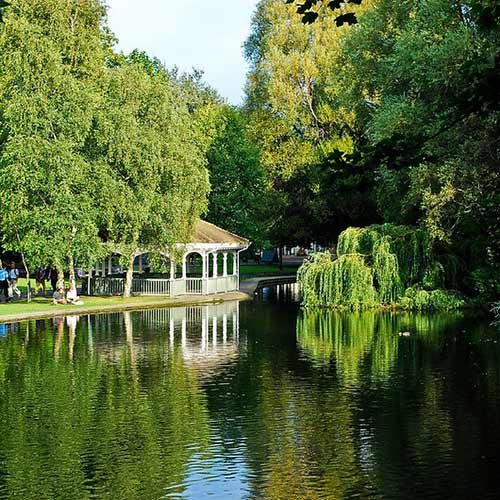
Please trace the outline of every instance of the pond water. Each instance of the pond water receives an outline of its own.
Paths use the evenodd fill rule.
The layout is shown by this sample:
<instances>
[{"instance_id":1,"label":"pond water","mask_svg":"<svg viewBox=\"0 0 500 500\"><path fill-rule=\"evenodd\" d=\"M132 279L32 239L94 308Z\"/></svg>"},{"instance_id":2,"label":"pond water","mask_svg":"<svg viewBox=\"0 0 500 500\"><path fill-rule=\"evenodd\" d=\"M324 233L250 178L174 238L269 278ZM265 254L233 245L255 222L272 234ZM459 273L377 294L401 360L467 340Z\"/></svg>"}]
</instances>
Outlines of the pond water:
<instances>
[{"instance_id":1,"label":"pond water","mask_svg":"<svg viewBox=\"0 0 500 500\"><path fill-rule=\"evenodd\" d=\"M500 344L498 334L482 320L453 315L303 313L296 306L293 286L263 290L252 302L25 322L0 326L0 498L25 499L155 499L159 498L268 499L475 499L500 498Z\"/></svg>"}]
</instances>

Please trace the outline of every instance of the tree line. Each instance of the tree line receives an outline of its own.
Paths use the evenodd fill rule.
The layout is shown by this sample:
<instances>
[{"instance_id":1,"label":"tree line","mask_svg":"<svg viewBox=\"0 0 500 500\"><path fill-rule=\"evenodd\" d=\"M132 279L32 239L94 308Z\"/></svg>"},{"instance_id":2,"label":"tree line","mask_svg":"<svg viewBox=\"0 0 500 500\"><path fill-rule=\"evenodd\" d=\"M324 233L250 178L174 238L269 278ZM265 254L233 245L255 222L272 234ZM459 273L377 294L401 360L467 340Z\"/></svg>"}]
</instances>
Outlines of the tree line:
<instances>
[{"instance_id":1,"label":"tree line","mask_svg":"<svg viewBox=\"0 0 500 500\"><path fill-rule=\"evenodd\" d=\"M260 0L253 18L251 32L244 49L251 68L247 83L246 110L253 139L260 145L262 162L274 200L271 223L277 244L317 241L331 245L347 227L376 227L381 224L425 230L430 240L433 259L443 268L442 286L457 289L486 303L500 297L500 203L499 134L500 34L499 25L500 9L495 1L408 0L364 0L360 2L298 2L275 0ZM338 16L352 12L355 22L338 25Z\"/></svg>"},{"instance_id":2,"label":"tree line","mask_svg":"<svg viewBox=\"0 0 500 500\"><path fill-rule=\"evenodd\" d=\"M0 25L0 225L3 249L19 253L28 271L38 266L54 265L62 283L64 270L74 280L74 267L87 269L110 253L119 253L127 270L125 296L130 294L134 258L138 250L159 253L189 239L194 222L208 210L210 184L216 184L209 217L218 224L227 215L229 204L234 208L232 230L242 229L245 235L254 236L247 221L251 194L260 190L258 153L240 134L242 126L238 110L232 108L204 83L200 72L184 75L142 52L134 51L128 55L116 53L114 37L107 24L105 6L101 0L14 0L2 6L2 21ZM244 157L248 169L220 173L220 164L229 163L221 154L224 149ZM247 192L247 200L240 200L235 190ZM225 146L229 136L235 145ZM209 158L213 177L210 181Z\"/></svg>"},{"instance_id":3,"label":"tree line","mask_svg":"<svg viewBox=\"0 0 500 500\"><path fill-rule=\"evenodd\" d=\"M117 54L114 37L107 26L105 5L99 0L12 0L1 4L0 47L0 222L3 249L19 252L30 270L39 265L53 265L62 271L89 267L112 251L121 253L130 285L134 255L139 249L157 253L189 238L193 222L200 216L252 240L257 247L320 244L332 246L349 227L383 229L384 236L426 233L430 270L443 270L433 281L446 289L457 289L484 302L498 300L500 293L499 103L500 68L499 11L496 2L433 0L368 0L347 2L262 0L258 3L244 51L250 65L243 107L230 107L206 84L198 71L185 76L145 53ZM399 249L397 240L387 243Z\"/></svg>"}]
</instances>

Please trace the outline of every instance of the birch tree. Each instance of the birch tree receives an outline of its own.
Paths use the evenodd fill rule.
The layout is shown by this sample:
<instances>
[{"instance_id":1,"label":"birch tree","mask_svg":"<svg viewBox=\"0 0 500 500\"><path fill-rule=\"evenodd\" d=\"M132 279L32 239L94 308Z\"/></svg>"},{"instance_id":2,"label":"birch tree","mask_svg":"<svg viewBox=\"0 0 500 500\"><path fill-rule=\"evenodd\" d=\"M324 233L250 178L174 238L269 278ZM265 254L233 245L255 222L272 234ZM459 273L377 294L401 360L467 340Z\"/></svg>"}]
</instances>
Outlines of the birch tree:
<instances>
[{"instance_id":1,"label":"birch tree","mask_svg":"<svg viewBox=\"0 0 500 500\"><path fill-rule=\"evenodd\" d=\"M108 166L110 174L106 215L106 240L121 254L127 269L124 296L130 296L135 256L141 251L159 251L174 247L174 242L187 240L194 223L206 206L206 198L209 188L205 157L206 143L204 132L200 129L194 116L174 88L174 84L164 70L154 75L136 62L128 62L111 69L105 95L105 102L97 117L93 148L94 160Z\"/></svg>"},{"instance_id":2,"label":"birch tree","mask_svg":"<svg viewBox=\"0 0 500 500\"><path fill-rule=\"evenodd\" d=\"M70 264L83 264L100 253L101 245L98 236L98 208L96 202L96 183L101 178L94 165L89 164L84 155L85 145L92 126L95 110L100 104L100 84L103 74L105 52L109 46L107 33L103 26L105 11L99 0L13 0L4 13L4 21L0 26L0 148L0 224L4 248L22 253L33 266L56 265L61 281L63 269Z\"/></svg>"}]
</instances>

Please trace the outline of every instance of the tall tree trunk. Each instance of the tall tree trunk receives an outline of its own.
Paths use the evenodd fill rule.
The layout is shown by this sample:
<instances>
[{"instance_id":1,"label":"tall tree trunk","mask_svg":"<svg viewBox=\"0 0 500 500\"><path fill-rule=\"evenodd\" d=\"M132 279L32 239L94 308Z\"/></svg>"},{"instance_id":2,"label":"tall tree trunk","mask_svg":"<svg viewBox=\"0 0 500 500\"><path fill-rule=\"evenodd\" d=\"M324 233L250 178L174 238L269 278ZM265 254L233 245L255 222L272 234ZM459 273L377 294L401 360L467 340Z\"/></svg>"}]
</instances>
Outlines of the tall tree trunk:
<instances>
[{"instance_id":1,"label":"tall tree trunk","mask_svg":"<svg viewBox=\"0 0 500 500\"><path fill-rule=\"evenodd\" d=\"M56 289L63 288L64 288L64 271L62 266L60 262L56 262L57 278Z\"/></svg>"},{"instance_id":2,"label":"tall tree trunk","mask_svg":"<svg viewBox=\"0 0 500 500\"><path fill-rule=\"evenodd\" d=\"M69 278L70 288L76 290L76 282L74 264L74 259L72 255L69 258Z\"/></svg>"},{"instance_id":3,"label":"tall tree trunk","mask_svg":"<svg viewBox=\"0 0 500 500\"><path fill-rule=\"evenodd\" d=\"M26 262L24 254L25 253L21 251L21 256L23 264L24 267L26 272L27 286L27 302L30 303L31 301L31 286L29 269ZM20 233L16 232L17 239L19 243L19 245L22 249L22 245L20 243L20 239L19 234ZM1 260L0 262L0 267L1 265Z\"/></svg>"},{"instance_id":4,"label":"tall tree trunk","mask_svg":"<svg viewBox=\"0 0 500 500\"><path fill-rule=\"evenodd\" d=\"M123 298L127 298L131 296L132 282L133 278L134 264L135 256L132 252L132 255L130 256L126 274L124 289Z\"/></svg>"},{"instance_id":5,"label":"tall tree trunk","mask_svg":"<svg viewBox=\"0 0 500 500\"><path fill-rule=\"evenodd\" d=\"M25 260L23 251L22 253L21 251L21 256L23 264L24 267L26 272L27 288L27 302L30 303L31 301L31 287L30 274L29 269Z\"/></svg>"}]
</instances>

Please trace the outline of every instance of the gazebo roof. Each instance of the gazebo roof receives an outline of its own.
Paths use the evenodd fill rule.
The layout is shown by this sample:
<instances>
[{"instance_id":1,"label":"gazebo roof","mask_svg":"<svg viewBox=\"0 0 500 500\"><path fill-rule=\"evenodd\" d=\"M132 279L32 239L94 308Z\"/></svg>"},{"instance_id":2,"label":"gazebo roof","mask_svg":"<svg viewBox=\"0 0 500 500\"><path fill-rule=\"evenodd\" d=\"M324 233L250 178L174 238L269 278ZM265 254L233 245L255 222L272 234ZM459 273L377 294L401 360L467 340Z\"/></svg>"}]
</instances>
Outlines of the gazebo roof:
<instances>
[{"instance_id":1,"label":"gazebo roof","mask_svg":"<svg viewBox=\"0 0 500 500\"><path fill-rule=\"evenodd\" d=\"M199 220L195 225L194 233L191 239L191 244L217 244L234 246L235 245L245 247L250 245L250 241L203 220Z\"/></svg>"}]
</instances>

